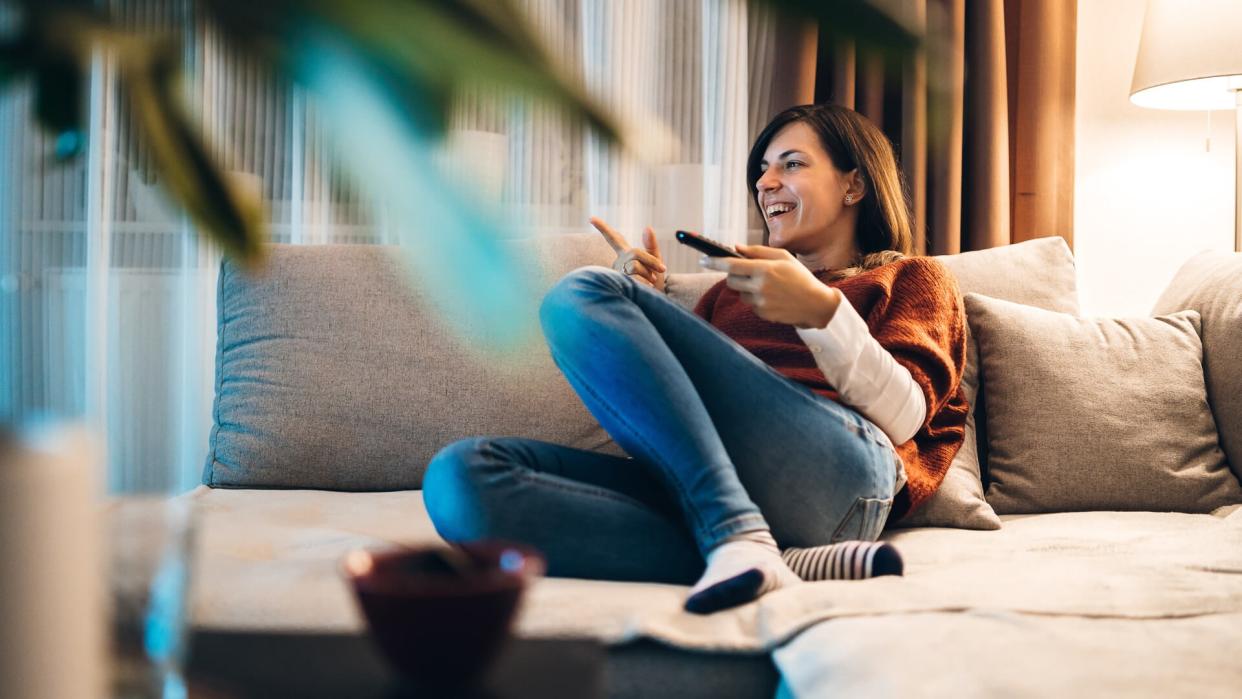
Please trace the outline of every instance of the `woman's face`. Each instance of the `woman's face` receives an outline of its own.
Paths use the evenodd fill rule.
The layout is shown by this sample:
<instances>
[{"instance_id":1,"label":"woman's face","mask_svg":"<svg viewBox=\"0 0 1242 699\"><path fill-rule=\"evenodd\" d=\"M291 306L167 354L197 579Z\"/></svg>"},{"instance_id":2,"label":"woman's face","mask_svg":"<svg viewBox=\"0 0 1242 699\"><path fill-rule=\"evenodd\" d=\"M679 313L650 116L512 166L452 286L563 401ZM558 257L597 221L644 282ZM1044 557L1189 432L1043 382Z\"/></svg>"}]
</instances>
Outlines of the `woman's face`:
<instances>
[{"instance_id":1,"label":"woman's face","mask_svg":"<svg viewBox=\"0 0 1242 699\"><path fill-rule=\"evenodd\" d=\"M850 183L849 173L838 170L833 164L815 132L803 122L794 122L781 129L770 141L760 165L762 175L756 183L756 197L765 218L770 235L767 245L786 249L795 254L809 254L830 245L841 236L853 239L856 215L845 216L843 201Z\"/></svg>"}]
</instances>

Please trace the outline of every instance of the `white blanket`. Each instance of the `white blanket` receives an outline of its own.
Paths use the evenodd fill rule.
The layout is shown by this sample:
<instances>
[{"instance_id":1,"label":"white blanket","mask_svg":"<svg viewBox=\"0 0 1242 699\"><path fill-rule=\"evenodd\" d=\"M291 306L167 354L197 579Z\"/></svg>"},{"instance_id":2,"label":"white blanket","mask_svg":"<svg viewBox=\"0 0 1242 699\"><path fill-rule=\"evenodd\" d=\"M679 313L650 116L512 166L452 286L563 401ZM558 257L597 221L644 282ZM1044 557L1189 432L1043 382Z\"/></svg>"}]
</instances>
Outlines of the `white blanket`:
<instances>
[{"instance_id":1,"label":"white blanket","mask_svg":"<svg viewBox=\"0 0 1242 699\"><path fill-rule=\"evenodd\" d=\"M1242 604L1242 511L1235 506L1209 515L1138 512L1098 512L1003 516L1001 530L983 531L929 528L888 531L884 538L896 544L906 562L905 576L805 584L773 593L740 608L703 617L681 610L687 590L684 586L563 579L542 579L529 592L518 620L517 633L528 636L587 636L613 644L644 636L685 648L748 653L772 651L789 688L813 697L829 677L833 693L849 686L850 678L876 678L886 666L925 663L945 671L936 678L947 681L965 671L982 675L1014 663L996 663L998 654L1037 667L1043 658L1070 656L1076 663L1067 676L1091 671L1091 660L1073 652L1105 649L1117 638L1140 659L1144 642L1158 655L1169 641L1202 633L1196 663L1225 662L1236 680ZM193 616L199 626L360 630L363 624L336 566L351 548L437 540L417 492L357 494L296 491L200 490L191 495L201 503L204 515ZM910 690L918 675L904 668L891 688L894 693ZM943 657L978 659L979 667L945 668ZM1192 645L1166 648L1171 663ZM1081 640L1081 647L1055 640L1064 636Z\"/></svg>"},{"instance_id":2,"label":"white blanket","mask_svg":"<svg viewBox=\"0 0 1242 699\"><path fill-rule=\"evenodd\" d=\"M1242 614L1221 614L1163 619L1132 619L1034 615L979 607L959 612L935 612L841 618L823 621L807 629L773 654L783 679L777 697L953 697L957 699L980 697L1156 697L1235 698L1242 694Z\"/></svg>"}]
</instances>

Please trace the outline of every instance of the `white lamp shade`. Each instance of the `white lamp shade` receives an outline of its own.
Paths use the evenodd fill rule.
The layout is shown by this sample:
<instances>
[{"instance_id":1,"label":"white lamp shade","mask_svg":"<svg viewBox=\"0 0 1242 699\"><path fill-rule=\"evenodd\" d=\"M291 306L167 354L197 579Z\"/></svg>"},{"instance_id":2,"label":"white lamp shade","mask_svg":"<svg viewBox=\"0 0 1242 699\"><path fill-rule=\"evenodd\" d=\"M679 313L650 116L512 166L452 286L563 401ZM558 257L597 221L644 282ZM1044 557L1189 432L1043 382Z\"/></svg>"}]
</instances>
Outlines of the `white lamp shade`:
<instances>
[{"instance_id":1,"label":"white lamp shade","mask_svg":"<svg viewBox=\"0 0 1242 699\"><path fill-rule=\"evenodd\" d=\"M1135 105L1164 109L1201 110L1234 109L1238 102L1233 90L1242 89L1242 0L1149 0L1134 70L1130 98Z\"/></svg>"}]
</instances>

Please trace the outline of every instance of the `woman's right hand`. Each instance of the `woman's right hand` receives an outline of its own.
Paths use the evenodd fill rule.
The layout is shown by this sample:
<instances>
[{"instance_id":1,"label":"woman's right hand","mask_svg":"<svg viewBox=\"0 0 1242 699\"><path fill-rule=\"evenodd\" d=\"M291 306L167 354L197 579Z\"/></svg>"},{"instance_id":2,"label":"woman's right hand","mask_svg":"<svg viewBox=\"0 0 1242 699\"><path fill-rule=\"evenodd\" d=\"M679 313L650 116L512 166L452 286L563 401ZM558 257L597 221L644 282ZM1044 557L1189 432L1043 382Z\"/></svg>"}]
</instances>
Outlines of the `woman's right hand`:
<instances>
[{"instance_id":1,"label":"woman's right hand","mask_svg":"<svg viewBox=\"0 0 1242 699\"><path fill-rule=\"evenodd\" d=\"M591 217L590 222L604 237L618 255L612 264L612 268L662 292L664 287L666 267L661 259L658 244L656 240L654 230L649 226L645 228L643 238L645 249L631 246L623 235L597 217Z\"/></svg>"}]
</instances>

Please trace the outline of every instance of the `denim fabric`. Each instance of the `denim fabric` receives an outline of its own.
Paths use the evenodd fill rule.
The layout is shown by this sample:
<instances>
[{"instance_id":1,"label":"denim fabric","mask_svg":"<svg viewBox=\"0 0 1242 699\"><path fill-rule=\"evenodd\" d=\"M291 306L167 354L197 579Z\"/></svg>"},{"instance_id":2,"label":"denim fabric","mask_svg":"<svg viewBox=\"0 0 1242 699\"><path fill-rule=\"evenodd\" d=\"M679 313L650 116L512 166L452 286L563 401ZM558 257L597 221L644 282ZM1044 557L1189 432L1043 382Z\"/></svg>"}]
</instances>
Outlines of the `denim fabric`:
<instances>
[{"instance_id":1,"label":"denim fabric","mask_svg":"<svg viewBox=\"0 0 1242 699\"><path fill-rule=\"evenodd\" d=\"M592 414L630 457L618 457L513 436L464 439L442 448L429 465L424 482L425 506L439 534L450 542L492 537L520 540L540 548L548 558L550 576L687 583L703 572L703 556L729 535L769 526L779 545L805 547L852 539L877 540L892 503L898 457L876 426L857 413L781 375L704 320L654 290L606 267L578 268L560 280L543 299L541 319L551 355Z\"/></svg>"}]
</instances>

